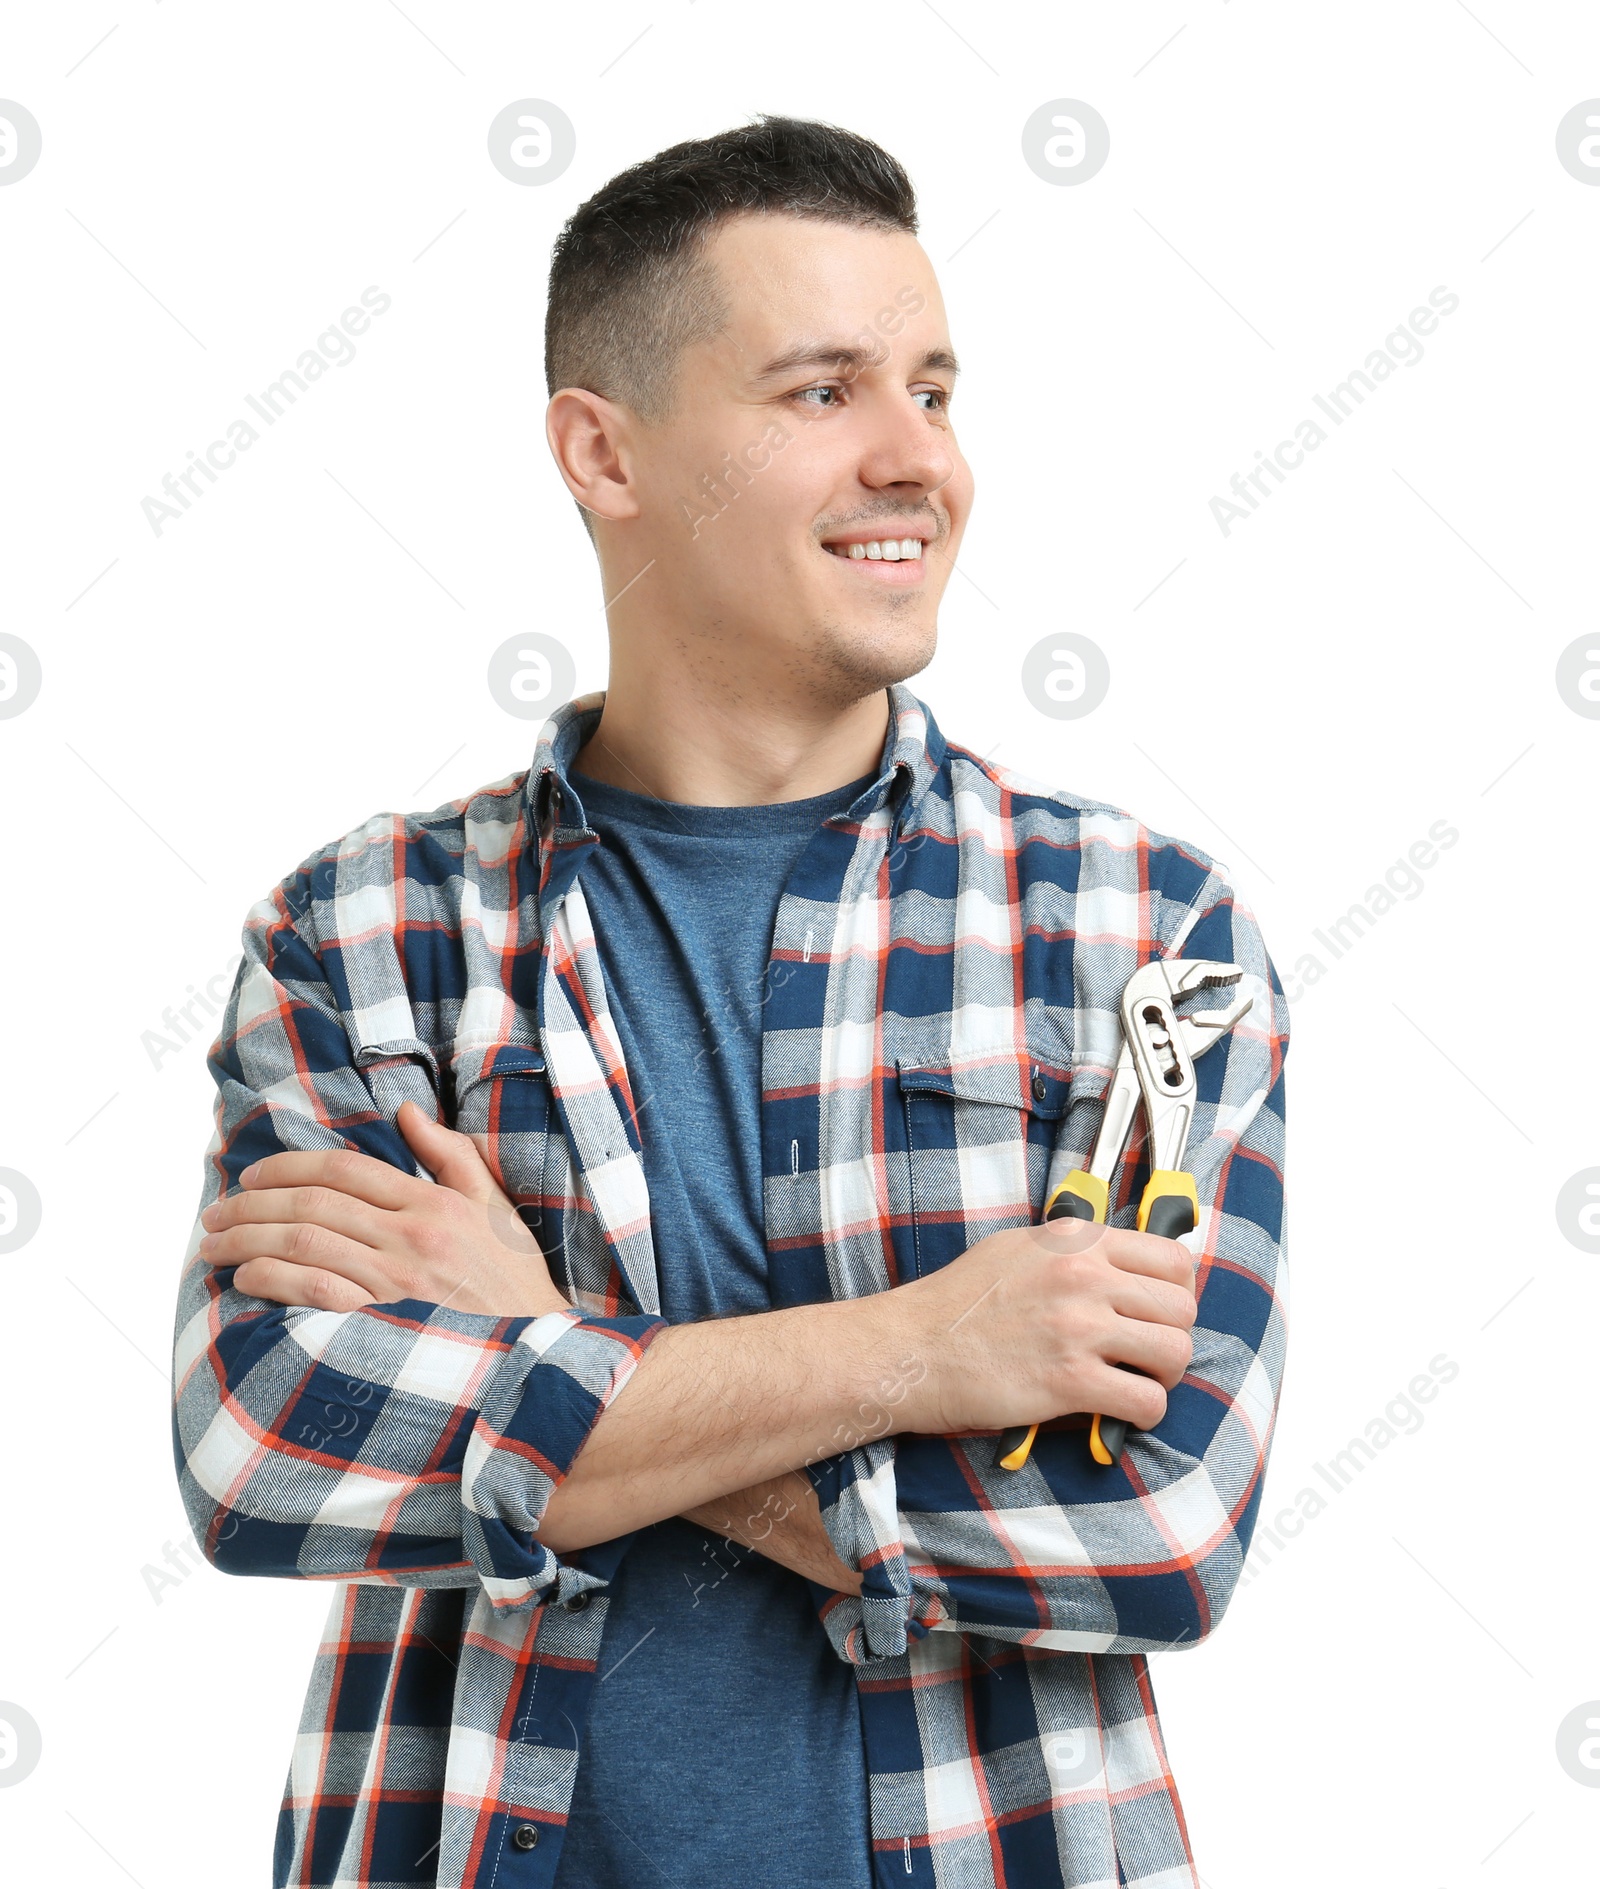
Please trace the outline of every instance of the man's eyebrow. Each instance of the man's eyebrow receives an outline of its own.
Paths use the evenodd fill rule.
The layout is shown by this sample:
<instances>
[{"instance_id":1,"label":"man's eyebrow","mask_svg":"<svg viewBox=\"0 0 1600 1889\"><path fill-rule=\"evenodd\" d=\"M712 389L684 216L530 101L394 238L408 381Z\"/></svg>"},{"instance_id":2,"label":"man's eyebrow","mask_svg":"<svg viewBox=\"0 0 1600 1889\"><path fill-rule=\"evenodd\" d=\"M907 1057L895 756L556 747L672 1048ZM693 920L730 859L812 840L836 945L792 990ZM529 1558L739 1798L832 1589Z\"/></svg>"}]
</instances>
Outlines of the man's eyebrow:
<instances>
[{"instance_id":1,"label":"man's eyebrow","mask_svg":"<svg viewBox=\"0 0 1600 1889\"><path fill-rule=\"evenodd\" d=\"M752 376L754 383L763 383L789 374L801 368L828 366L856 375L877 364L882 357L847 341L807 340L796 344L770 360ZM926 349L911 365L911 374L941 368L956 376L961 371L954 353L943 346Z\"/></svg>"}]
</instances>

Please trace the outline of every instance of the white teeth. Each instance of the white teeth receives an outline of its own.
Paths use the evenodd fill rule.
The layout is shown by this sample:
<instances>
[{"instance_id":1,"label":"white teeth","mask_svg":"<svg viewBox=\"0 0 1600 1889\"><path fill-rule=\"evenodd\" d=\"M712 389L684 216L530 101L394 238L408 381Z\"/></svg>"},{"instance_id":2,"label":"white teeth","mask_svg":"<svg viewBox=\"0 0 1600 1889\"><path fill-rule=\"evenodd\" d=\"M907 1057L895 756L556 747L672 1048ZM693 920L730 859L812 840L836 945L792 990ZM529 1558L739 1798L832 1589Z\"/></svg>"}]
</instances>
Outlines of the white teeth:
<instances>
[{"instance_id":1,"label":"white teeth","mask_svg":"<svg viewBox=\"0 0 1600 1889\"><path fill-rule=\"evenodd\" d=\"M894 561L902 559L914 559L920 556L922 551L921 541L913 538L898 540L870 541L865 543L855 542L848 545L847 554L853 559L867 558Z\"/></svg>"}]
</instances>

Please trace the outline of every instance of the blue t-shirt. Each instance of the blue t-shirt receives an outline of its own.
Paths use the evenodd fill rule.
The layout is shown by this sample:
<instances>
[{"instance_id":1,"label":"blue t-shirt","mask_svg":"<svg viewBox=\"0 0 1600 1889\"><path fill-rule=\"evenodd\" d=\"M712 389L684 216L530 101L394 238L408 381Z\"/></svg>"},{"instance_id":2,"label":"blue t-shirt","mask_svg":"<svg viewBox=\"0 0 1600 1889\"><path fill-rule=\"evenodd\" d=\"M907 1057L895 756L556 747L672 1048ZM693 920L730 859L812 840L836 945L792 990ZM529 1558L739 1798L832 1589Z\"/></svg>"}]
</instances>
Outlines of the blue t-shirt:
<instances>
[{"instance_id":1,"label":"blue t-shirt","mask_svg":"<svg viewBox=\"0 0 1600 1889\"><path fill-rule=\"evenodd\" d=\"M804 1579L760 1555L675 1518L640 1531L614 1579L599 1672L555 1889L650 1889L650 1885L724 1883L743 1889L869 1889L872 1873L864 1758L853 1672L831 1649ZM581 882L637 1107L663 1315L673 1323L769 1310L759 1116L762 1007L779 898L795 866L825 816L845 810L877 776L798 802L727 808L664 802L573 773L586 822L602 836L583 864Z\"/></svg>"}]
</instances>

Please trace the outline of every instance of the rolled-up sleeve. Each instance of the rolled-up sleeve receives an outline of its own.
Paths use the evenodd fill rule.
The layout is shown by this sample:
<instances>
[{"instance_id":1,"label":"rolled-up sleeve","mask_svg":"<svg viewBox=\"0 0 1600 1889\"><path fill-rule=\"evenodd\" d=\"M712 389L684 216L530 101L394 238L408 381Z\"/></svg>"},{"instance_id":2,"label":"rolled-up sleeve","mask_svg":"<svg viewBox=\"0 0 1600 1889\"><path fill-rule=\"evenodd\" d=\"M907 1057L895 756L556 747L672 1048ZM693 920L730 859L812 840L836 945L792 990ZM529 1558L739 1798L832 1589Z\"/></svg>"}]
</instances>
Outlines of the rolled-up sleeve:
<instances>
[{"instance_id":1,"label":"rolled-up sleeve","mask_svg":"<svg viewBox=\"0 0 1600 1889\"><path fill-rule=\"evenodd\" d=\"M1198 1101L1186 1155L1201 1204L1197 1229L1182 1242L1196 1254L1198 1311L1191 1364L1154 1431L1131 1430L1119 1464L1100 1468L1089 1456L1084 1427L1042 1429L1028 1465L1015 1474L997 1468L994 1437L895 1436L828 1459L812 1467L826 1528L840 1558L863 1573L862 1597L837 1596L825 1606L824 1621L839 1655L854 1664L904 1653L908 1640L939 1628L1085 1652L1133 1653L1198 1643L1217 1626L1237 1583L1257 1515L1285 1355L1284 1066L1288 1037L1287 1001L1252 914L1215 874L1155 955L1236 962L1255 1001L1233 1031L1196 1062ZM1129 1159L1114 1199L1113 1225L1132 1226L1149 1166ZM1050 1167L1051 1186L1087 1155L1062 1137Z\"/></svg>"},{"instance_id":2,"label":"rolled-up sleeve","mask_svg":"<svg viewBox=\"0 0 1600 1889\"><path fill-rule=\"evenodd\" d=\"M434 1587L480 1586L498 1608L515 1610L598 1583L592 1573L564 1564L537 1539L543 1511L599 1418L664 1323L653 1316L591 1317L568 1308L533 1319L466 1314L420 1301L401 1301L338 1314L271 1303L235 1290L234 1269L209 1267L196 1253L203 1231L197 1216L180 1286L174 1350L174 1447L180 1487L195 1537L223 1572ZM253 910L244 935L245 954L209 1064L219 1093L200 1209L237 1188L243 1169L273 1152L350 1148L415 1174L419 1170L388 1109L378 1107L354 1056L320 960L301 930L285 886ZM419 1064L413 1097L438 1119L435 1090Z\"/></svg>"}]
</instances>

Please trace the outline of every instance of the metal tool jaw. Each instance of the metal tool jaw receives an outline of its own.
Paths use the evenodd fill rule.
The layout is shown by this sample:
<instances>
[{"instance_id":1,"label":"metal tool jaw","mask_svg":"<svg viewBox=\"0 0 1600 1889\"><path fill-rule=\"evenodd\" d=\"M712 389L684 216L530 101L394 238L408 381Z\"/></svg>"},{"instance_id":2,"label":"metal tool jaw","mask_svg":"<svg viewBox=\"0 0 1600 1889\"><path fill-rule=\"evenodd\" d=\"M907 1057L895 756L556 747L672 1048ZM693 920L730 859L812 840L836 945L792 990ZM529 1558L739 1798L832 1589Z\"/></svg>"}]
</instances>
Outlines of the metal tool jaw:
<instances>
[{"instance_id":1,"label":"metal tool jaw","mask_svg":"<svg viewBox=\"0 0 1600 1889\"><path fill-rule=\"evenodd\" d=\"M1109 1185L1125 1146L1141 1096L1142 1082L1125 1022L1119 1027L1120 1049L1114 1072L1106 1091L1102 1121L1087 1171ZM1190 1065L1203 1054L1249 1010L1251 999L1241 996L1222 1009L1187 1015L1174 1015L1177 1040ZM1201 970L1242 975L1238 967L1191 960ZM1170 980L1155 987L1170 999ZM1186 968L1181 961L1167 967L1175 972Z\"/></svg>"},{"instance_id":2,"label":"metal tool jaw","mask_svg":"<svg viewBox=\"0 0 1600 1889\"><path fill-rule=\"evenodd\" d=\"M1236 986L1243 976L1242 966L1212 961L1159 959L1135 971L1125 987L1120 1008L1125 1049L1145 1103L1151 1165L1156 1171L1180 1168L1196 1101L1194 1058L1226 1032L1252 1007L1252 994L1235 995L1223 1008L1178 1015L1178 1002L1200 991Z\"/></svg>"}]
</instances>

